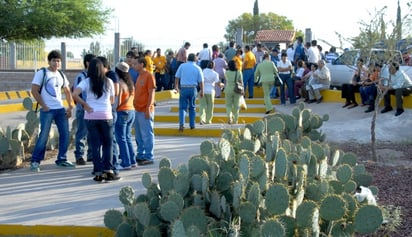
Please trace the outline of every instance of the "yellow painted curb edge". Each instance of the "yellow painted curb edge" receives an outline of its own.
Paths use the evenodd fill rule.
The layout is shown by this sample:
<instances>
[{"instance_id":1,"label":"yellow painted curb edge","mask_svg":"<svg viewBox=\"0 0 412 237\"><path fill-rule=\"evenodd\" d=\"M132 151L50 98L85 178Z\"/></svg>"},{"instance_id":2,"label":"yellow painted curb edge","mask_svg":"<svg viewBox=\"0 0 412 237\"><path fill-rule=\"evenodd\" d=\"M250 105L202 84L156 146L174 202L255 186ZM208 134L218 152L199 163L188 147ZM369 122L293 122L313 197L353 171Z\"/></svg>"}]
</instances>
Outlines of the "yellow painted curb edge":
<instances>
[{"instance_id":1,"label":"yellow painted curb edge","mask_svg":"<svg viewBox=\"0 0 412 237\"><path fill-rule=\"evenodd\" d=\"M77 226L60 226L38 225L29 226L25 225L0 225L0 236L11 236L15 235L22 236L51 236L55 237L59 236L82 237L111 237L116 236L114 232L104 227Z\"/></svg>"}]
</instances>

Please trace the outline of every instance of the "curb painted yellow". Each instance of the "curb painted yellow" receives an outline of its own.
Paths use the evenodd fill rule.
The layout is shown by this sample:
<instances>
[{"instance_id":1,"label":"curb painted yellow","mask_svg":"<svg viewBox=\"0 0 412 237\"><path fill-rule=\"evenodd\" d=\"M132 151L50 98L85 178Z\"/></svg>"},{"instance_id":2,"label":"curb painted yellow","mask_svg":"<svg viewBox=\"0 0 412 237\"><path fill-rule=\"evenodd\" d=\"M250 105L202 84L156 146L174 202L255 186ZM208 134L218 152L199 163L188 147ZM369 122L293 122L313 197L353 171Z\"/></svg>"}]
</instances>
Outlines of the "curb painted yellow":
<instances>
[{"instance_id":1,"label":"curb painted yellow","mask_svg":"<svg viewBox=\"0 0 412 237\"><path fill-rule=\"evenodd\" d=\"M266 111L265 107L262 104L262 107L249 107L245 110L241 110L240 113L259 113L264 114ZM215 113L226 113L226 108L224 107L215 107L214 110ZM177 106L172 106L170 110L170 112L175 112L176 114L179 110L179 107ZM196 112L200 111L199 110L199 107L196 107Z\"/></svg>"},{"instance_id":2,"label":"curb painted yellow","mask_svg":"<svg viewBox=\"0 0 412 237\"><path fill-rule=\"evenodd\" d=\"M104 227L76 226L59 226L37 225L32 226L20 225L0 225L0 236L34 236L38 237L43 236L60 236L83 237L114 237L115 233L111 230Z\"/></svg>"},{"instance_id":3,"label":"curb painted yellow","mask_svg":"<svg viewBox=\"0 0 412 237\"><path fill-rule=\"evenodd\" d=\"M179 121L179 120L177 112L175 115L155 115L154 121L157 122L163 122L174 123L175 121L176 125ZM242 116L242 111L238 119L240 121L242 121L242 123L252 123L256 121L257 120L262 118L264 114L263 113L261 117L257 116ZM215 115L212 120L213 125L214 124L227 123L227 117L225 116L219 115L217 116ZM197 116L195 120L197 122L195 123L200 123L200 118ZM187 117L186 116L185 121L185 122L189 123L189 118Z\"/></svg>"}]
</instances>

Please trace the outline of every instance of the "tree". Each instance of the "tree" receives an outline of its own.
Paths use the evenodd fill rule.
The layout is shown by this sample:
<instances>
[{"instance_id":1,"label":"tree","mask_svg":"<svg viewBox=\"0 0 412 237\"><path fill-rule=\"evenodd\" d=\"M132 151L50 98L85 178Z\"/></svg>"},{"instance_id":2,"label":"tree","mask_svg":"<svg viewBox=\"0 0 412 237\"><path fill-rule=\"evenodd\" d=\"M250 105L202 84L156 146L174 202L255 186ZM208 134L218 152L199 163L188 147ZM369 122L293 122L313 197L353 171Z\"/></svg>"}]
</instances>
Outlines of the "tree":
<instances>
[{"instance_id":1,"label":"tree","mask_svg":"<svg viewBox=\"0 0 412 237\"><path fill-rule=\"evenodd\" d=\"M144 45L141 43L133 39L133 37L129 37L131 38L126 38L121 44L121 50L120 55L126 55L126 54L130 49L134 47L139 52L143 52L144 49Z\"/></svg>"},{"instance_id":2,"label":"tree","mask_svg":"<svg viewBox=\"0 0 412 237\"><path fill-rule=\"evenodd\" d=\"M254 41L257 31L262 30L294 30L293 22L285 17L286 16L281 16L271 12L267 14L263 13L258 15L253 15L249 13L244 13L235 20L230 20L226 28L226 32L227 32L224 36L227 41L234 40L235 34L238 28L242 28L244 33L243 32L243 37L245 42L249 42Z\"/></svg>"},{"instance_id":3,"label":"tree","mask_svg":"<svg viewBox=\"0 0 412 237\"><path fill-rule=\"evenodd\" d=\"M52 37L59 37L76 38L91 37L94 35L104 33L105 28L104 26L108 21L110 17L111 9L103 8L101 0L62 1L48 0L35 1L29 0L0 0L0 39L10 41L41 39L48 39Z\"/></svg>"}]
</instances>

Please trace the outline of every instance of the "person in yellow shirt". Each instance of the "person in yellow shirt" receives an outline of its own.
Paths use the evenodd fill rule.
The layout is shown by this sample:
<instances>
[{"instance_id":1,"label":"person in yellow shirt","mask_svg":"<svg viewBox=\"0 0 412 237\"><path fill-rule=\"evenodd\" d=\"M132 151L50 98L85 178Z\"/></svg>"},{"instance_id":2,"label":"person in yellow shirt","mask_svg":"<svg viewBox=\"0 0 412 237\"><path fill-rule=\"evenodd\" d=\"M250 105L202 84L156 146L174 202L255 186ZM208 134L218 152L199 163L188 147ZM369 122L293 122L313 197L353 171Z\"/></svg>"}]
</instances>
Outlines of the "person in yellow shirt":
<instances>
[{"instance_id":1,"label":"person in yellow shirt","mask_svg":"<svg viewBox=\"0 0 412 237\"><path fill-rule=\"evenodd\" d=\"M144 54L144 57L147 63L146 66L146 71L147 71L152 74L153 74L154 70L154 66L152 58L152 51L150 50L146 50Z\"/></svg>"},{"instance_id":2,"label":"person in yellow shirt","mask_svg":"<svg viewBox=\"0 0 412 237\"><path fill-rule=\"evenodd\" d=\"M243 60L243 78L244 90L248 89L248 98L253 98L254 94L254 70L256 63L256 58L252 51L250 50L250 46L246 44L245 49L245 54Z\"/></svg>"},{"instance_id":3,"label":"person in yellow shirt","mask_svg":"<svg viewBox=\"0 0 412 237\"><path fill-rule=\"evenodd\" d=\"M235 62L236 66L239 70L241 70L243 66L243 61L242 57L243 51L242 49L237 49L236 52L235 56L233 58L229 59L227 59L228 61L233 60Z\"/></svg>"},{"instance_id":4,"label":"person in yellow shirt","mask_svg":"<svg viewBox=\"0 0 412 237\"><path fill-rule=\"evenodd\" d=\"M161 54L161 50L159 47L154 54L153 57L153 64L155 68L154 73L155 71L156 86L157 84L156 91L161 91L163 86L164 91L168 89L169 81L166 81L166 78L167 79L165 75L166 73L166 65L167 63L166 58L165 56Z\"/></svg>"}]
</instances>

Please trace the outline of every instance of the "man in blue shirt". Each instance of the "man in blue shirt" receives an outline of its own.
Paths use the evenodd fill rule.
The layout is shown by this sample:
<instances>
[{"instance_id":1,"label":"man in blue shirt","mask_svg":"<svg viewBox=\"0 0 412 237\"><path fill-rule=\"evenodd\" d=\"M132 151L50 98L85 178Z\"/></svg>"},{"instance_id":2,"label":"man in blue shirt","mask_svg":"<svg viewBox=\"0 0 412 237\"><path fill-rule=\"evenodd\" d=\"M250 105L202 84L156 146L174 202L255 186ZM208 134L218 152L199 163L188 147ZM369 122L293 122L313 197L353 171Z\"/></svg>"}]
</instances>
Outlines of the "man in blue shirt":
<instances>
[{"instance_id":1,"label":"man in blue shirt","mask_svg":"<svg viewBox=\"0 0 412 237\"><path fill-rule=\"evenodd\" d=\"M183 132L184 128L185 118L187 108L189 112L189 119L190 129L195 129L196 106L197 88L199 85L199 91L200 97L203 97L203 87L204 81L203 74L201 69L196 63L197 60L195 54L191 53L188 57L187 62L180 65L176 73L175 78L175 91L180 92L179 101L179 131Z\"/></svg>"}]
</instances>

